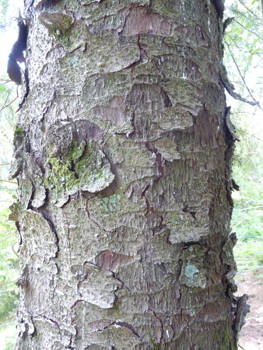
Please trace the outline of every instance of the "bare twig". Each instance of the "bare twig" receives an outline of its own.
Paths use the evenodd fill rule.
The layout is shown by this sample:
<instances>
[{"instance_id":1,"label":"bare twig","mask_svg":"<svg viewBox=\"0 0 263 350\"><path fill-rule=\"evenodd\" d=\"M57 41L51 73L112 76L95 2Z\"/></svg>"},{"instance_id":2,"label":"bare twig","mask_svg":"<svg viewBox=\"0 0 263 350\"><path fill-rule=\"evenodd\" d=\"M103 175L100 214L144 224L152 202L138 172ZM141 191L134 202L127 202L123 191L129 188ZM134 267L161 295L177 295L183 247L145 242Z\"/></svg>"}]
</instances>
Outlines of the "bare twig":
<instances>
[{"instance_id":1,"label":"bare twig","mask_svg":"<svg viewBox=\"0 0 263 350\"><path fill-rule=\"evenodd\" d=\"M234 40L229 34L230 33L225 32L226 35L231 39L235 46L235 47L239 49L238 45L236 44Z\"/></svg>"},{"instance_id":2,"label":"bare twig","mask_svg":"<svg viewBox=\"0 0 263 350\"><path fill-rule=\"evenodd\" d=\"M256 207L250 206L252 207L247 207L238 211L239 212L247 210L256 209L263 209L263 206L254 206Z\"/></svg>"},{"instance_id":3,"label":"bare twig","mask_svg":"<svg viewBox=\"0 0 263 350\"><path fill-rule=\"evenodd\" d=\"M10 325L15 325L16 323L17 322L12 322L10 323L0 324L0 327L4 327Z\"/></svg>"},{"instance_id":4,"label":"bare twig","mask_svg":"<svg viewBox=\"0 0 263 350\"><path fill-rule=\"evenodd\" d=\"M0 182L4 182L14 184L18 185L17 184L16 182L13 182L5 180L0 180Z\"/></svg>"},{"instance_id":5,"label":"bare twig","mask_svg":"<svg viewBox=\"0 0 263 350\"><path fill-rule=\"evenodd\" d=\"M0 79L0 82L7 83L11 82L11 80L9 79Z\"/></svg>"},{"instance_id":6,"label":"bare twig","mask_svg":"<svg viewBox=\"0 0 263 350\"><path fill-rule=\"evenodd\" d=\"M247 11L251 13L255 18L261 21L262 20L258 17L260 16L258 16L247 7L243 0L239 0L240 3L245 7Z\"/></svg>"},{"instance_id":7,"label":"bare twig","mask_svg":"<svg viewBox=\"0 0 263 350\"><path fill-rule=\"evenodd\" d=\"M17 95L10 103L6 105L5 103L4 106L0 109L0 113L6 108L12 104L18 97Z\"/></svg>"},{"instance_id":8,"label":"bare twig","mask_svg":"<svg viewBox=\"0 0 263 350\"><path fill-rule=\"evenodd\" d=\"M262 211L258 210L251 210L250 212L245 215L244 215L240 218L236 220L236 221L232 223L233 227L235 224L235 226L239 226L244 220L253 214L255 217L255 215L260 216L262 216L262 214L263 216Z\"/></svg>"},{"instance_id":9,"label":"bare twig","mask_svg":"<svg viewBox=\"0 0 263 350\"><path fill-rule=\"evenodd\" d=\"M250 90L247 85L243 76L241 73L241 72L237 63L236 62L236 61L228 44L225 39L224 41L228 49L232 59L235 65L242 80L244 85L248 92L254 102L255 105L258 105L259 108L263 111L263 110L259 104L258 100L257 102L256 100L253 96Z\"/></svg>"},{"instance_id":10,"label":"bare twig","mask_svg":"<svg viewBox=\"0 0 263 350\"><path fill-rule=\"evenodd\" d=\"M253 202L258 203L261 205L263 205L263 203L262 202L249 197L243 196L239 198L242 199L247 199Z\"/></svg>"},{"instance_id":11,"label":"bare twig","mask_svg":"<svg viewBox=\"0 0 263 350\"><path fill-rule=\"evenodd\" d=\"M263 40L257 33L249 29L244 26L239 22L235 19L234 20L235 22L243 28L259 38L259 39Z\"/></svg>"},{"instance_id":12,"label":"bare twig","mask_svg":"<svg viewBox=\"0 0 263 350\"><path fill-rule=\"evenodd\" d=\"M18 243L17 241L12 244L12 249L15 255L19 258L19 255L16 253L19 253L15 251L14 246L14 245Z\"/></svg>"},{"instance_id":13,"label":"bare twig","mask_svg":"<svg viewBox=\"0 0 263 350\"><path fill-rule=\"evenodd\" d=\"M13 236L16 232L17 231L12 232L11 234L7 235L3 238L0 240L0 243L4 242L4 241Z\"/></svg>"}]
</instances>

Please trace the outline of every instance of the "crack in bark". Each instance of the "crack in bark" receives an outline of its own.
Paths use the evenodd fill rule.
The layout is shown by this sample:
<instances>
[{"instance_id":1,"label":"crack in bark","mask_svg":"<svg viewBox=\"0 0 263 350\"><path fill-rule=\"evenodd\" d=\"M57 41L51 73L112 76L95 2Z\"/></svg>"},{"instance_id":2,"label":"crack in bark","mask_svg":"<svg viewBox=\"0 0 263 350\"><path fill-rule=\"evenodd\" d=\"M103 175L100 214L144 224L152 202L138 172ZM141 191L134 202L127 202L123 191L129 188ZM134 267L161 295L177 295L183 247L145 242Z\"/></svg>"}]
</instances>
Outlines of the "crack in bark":
<instances>
[{"instance_id":1,"label":"crack in bark","mask_svg":"<svg viewBox=\"0 0 263 350\"><path fill-rule=\"evenodd\" d=\"M131 132L115 132L116 135L125 135L127 137L133 136L135 133L135 112L133 109L131 117L131 125L133 129ZM134 67L133 64L131 65L124 69L128 69ZM138 60L137 62L139 62Z\"/></svg>"},{"instance_id":2,"label":"crack in bark","mask_svg":"<svg viewBox=\"0 0 263 350\"><path fill-rule=\"evenodd\" d=\"M20 104L19 103L19 107L16 112L18 112L22 107L25 102L26 99L28 95L30 90L29 87L29 81L28 72L28 68L25 69L25 73L24 77L25 75L26 91Z\"/></svg>"},{"instance_id":3,"label":"crack in bark","mask_svg":"<svg viewBox=\"0 0 263 350\"><path fill-rule=\"evenodd\" d=\"M165 172L165 160L159 152L154 148L152 146L150 143L151 142L146 141L145 144L146 149L156 155L156 160L158 172L158 174L154 180L153 181L153 186L156 186L160 179L164 177L165 177L166 173Z\"/></svg>"},{"instance_id":4,"label":"crack in bark","mask_svg":"<svg viewBox=\"0 0 263 350\"><path fill-rule=\"evenodd\" d=\"M66 223L67 227L67 231L68 245L69 251L70 265L72 261L71 256L71 247L70 232L70 227L69 229L70 224L67 217L67 213L65 211Z\"/></svg>"},{"instance_id":5,"label":"crack in bark","mask_svg":"<svg viewBox=\"0 0 263 350\"><path fill-rule=\"evenodd\" d=\"M50 318L44 315L39 315L39 316L44 318L44 319L48 320L52 323L56 325L59 331L60 339L61 340L62 340L62 336L60 327L58 322L53 320L53 319Z\"/></svg>"},{"instance_id":6,"label":"crack in bark","mask_svg":"<svg viewBox=\"0 0 263 350\"><path fill-rule=\"evenodd\" d=\"M149 212L150 208L150 204L148 198L146 197L146 193L148 190L150 186L149 183L142 192L141 194L141 198L145 197L143 198L145 198L146 206L146 211L145 215L146 217Z\"/></svg>"},{"instance_id":7,"label":"crack in bark","mask_svg":"<svg viewBox=\"0 0 263 350\"><path fill-rule=\"evenodd\" d=\"M137 336L142 342L142 338L139 335L138 333L132 325L126 322L115 322L114 324L118 325L119 326L127 328L132 331L135 336Z\"/></svg>"},{"instance_id":8,"label":"crack in bark","mask_svg":"<svg viewBox=\"0 0 263 350\"><path fill-rule=\"evenodd\" d=\"M17 231L19 235L20 238L19 245L21 245L23 241L22 236L20 229L19 221L15 221L15 225L17 229Z\"/></svg>"},{"instance_id":9,"label":"crack in bark","mask_svg":"<svg viewBox=\"0 0 263 350\"><path fill-rule=\"evenodd\" d=\"M102 327L93 332L90 333L93 334L94 334L110 328L113 326L118 326L129 329L132 333L142 341L142 339L138 333L132 325L126 322L119 321L115 321L110 324L104 327Z\"/></svg>"},{"instance_id":10,"label":"crack in bark","mask_svg":"<svg viewBox=\"0 0 263 350\"><path fill-rule=\"evenodd\" d=\"M70 308L71 309L75 308L77 304L81 302L85 302L85 300L84 299L80 299L76 301Z\"/></svg>"},{"instance_id":11,"label":"crack in bark","mask_svg":"<svg viewBox=\"0 0 263 350\"><path fill-rule=\"evenodd\" d=\"M80 1L82 0L77 0L77 2L78 2L80 6L86 7L91 5L95 3L99 3L100 4L106 0L93 0L95 1L88 3L90 4L84 4Z\"/></svg>"},{"instance_id":12,"label":"crack in bark","mask_svg":"<svg viewBox=\"0 0 263 350\"><path fill-rule=\"evenodd\" d=\"M128 288L122 280L117 277L116 278L115 272L114 272L110 270L109 270L113 275L114 278L119 281L122 285L123 286L119 287L117 285L116 291L115 289L114 294L115 296L115 292L119 290L124 288L125 287L129 292L130 294L131 292L129 288ZM117 296L116 297L117 299Z\"/></svg>"},{"instance_id":13,"label":"crack in bark","mask_svg":"<svg viewBox=\"0 0 263 350\"><path fill-rule=\"evenodd\" d=\"M153 312L153 314L158 321L160 322L161 328L161 334L160 341L158 342L163 343L161 342L165 343L164 336L164 327L163 322L161 318L157 316L156 312L153 310L149 310Z\"/></svg>"},{"instance_id":14,"label":"crack in bark","mask_svg":"<svg viewBox=\"0 0 263 350\"><path fill-rule=\"evenodd\" d=\"M52 106L54 101L56 98L56 90L54 90L53 95L50 102L48 106L46 106L45 110L43 112L42 117L39 121L39 122L43 121L43 120L45 116Z\"/></svg>"},{"instance_id":15,"label":"crack in bark","mask_svg":"<svg viewBox=\"0 0 263 350\"><path fill-rule=\"evenodd\" d=\"M47 222L49 226L54 234L56 238L56 242L55 243L57 247L57 250L55 254L55 258L57 258L60 250L59 245L59 237L55 228L55 226L51 218L49 211L38 209L37 208L37 212L39 212Z\"/></svg>"},{"instance_id":16,"label":"crack in bark","mask_svg":"<svg viewBox=\"0 0 263 350\"><path fill-rule=\"evenodd\" d=\"M146 55L147 59L149 57L147 51L141 46L140 39L140 32L137 36L137 44L141 53L142 52ZM142 62L144 61L142 57L142 55L139 56L141 56L140 59Z\"/></svg>"},{"instance_id":17,"label":"crack in bark","mask_svg":"<svg viewBox=\"0 0 263 350\"><path fill-rule=\"evenodd\" d=\"M43 318L48 320L55 324L58 328L60 331L60 328L58 322L53 320L53 319L50 318L44 315L39 315L40 317L44 317Z\"/></svg>"}]
</instances>

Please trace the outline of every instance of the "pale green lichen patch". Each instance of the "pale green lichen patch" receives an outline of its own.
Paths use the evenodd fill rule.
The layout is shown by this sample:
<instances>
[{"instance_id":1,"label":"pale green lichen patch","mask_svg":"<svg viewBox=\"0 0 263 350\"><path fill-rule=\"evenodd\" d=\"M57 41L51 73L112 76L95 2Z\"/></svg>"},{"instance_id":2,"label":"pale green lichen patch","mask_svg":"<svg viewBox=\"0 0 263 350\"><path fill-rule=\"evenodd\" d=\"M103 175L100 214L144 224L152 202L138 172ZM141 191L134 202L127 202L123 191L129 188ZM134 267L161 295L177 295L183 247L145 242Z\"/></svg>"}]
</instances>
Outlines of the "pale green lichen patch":
<instances>
[{"instance_id":1,"label":"pale green lichen patch","mask_svg":"<svg viewBox=\"0 0 263 350\"><path fill-rule=\"evenodd\" d=\"M184 279L184 284L188 286L189 287L196 287L205 288L206 286L206 278L204 274L205 272L205 270L202 271L199 269L194 265L189 262L186 266L184 270L184 276L187 278L182 278L183 281Z\"/></svg>"},{"instance_id":2,"label":"pale green lichen patch","mask_svg":"<svg viewBox=\"0 0 263 350\"><path fill-rule=\"evenodd\" d=\"M189 287L196 287L205 288L207 281L207 272L206 265L208 265L205 259L206 248L198 245L193 245L184 251L182 258L184 262L182 270L182 273L180 277L180 283L181 283Z\"/></svg>"},{"instance_id":3,"label":"pale green lichen patch","mask_svg":"<svg viewBox=\"0 0 263 350\"><path fill-rule=\"evenodd\" d=\"M194 280L194 276L199 273L199 270L193 265L187 265L185 269L185 274L187 278L193 281Z\"/></svg>"},{"instance_id":4,"label":"pale green lichen patch","mask_svg":"<svg viewBox=\"0 0 263 350\"><path fill-rule=\"evenodd\" d=\"M98 146L94 143L90 143L88 148L84 141L78 146L77 142L73 142L73 143L66 155L65 154L62 158L50 157L46 163L46 174L45 185L54 195L60 197L64 195L66 197L71 194L75 194L78 190L87 191L93 193L98 192L109 186L115 177L110 170L110 165L103 152L99 150Z\"/></svg>"},{"instance_id":5,"label":"pale green lichen patch","mask_svg":"<svg viewBox=\"0 0 263 350\"><path fill-rule=\"evenodd\" d=\"M128 226L126 227L142 230L146 228L147 222L147 218L145 215L146 210L146 206L144 198L139 198L136 204L127 199L124 194L114 194L110 196L102 198L99 197L95 197L89 200L89 210L90 216L100 227L104 227L105 230L110 231L123 226ZM153 226L158 224L158 218L153 218L152 223Z\"/></svg>"}]
</instances>

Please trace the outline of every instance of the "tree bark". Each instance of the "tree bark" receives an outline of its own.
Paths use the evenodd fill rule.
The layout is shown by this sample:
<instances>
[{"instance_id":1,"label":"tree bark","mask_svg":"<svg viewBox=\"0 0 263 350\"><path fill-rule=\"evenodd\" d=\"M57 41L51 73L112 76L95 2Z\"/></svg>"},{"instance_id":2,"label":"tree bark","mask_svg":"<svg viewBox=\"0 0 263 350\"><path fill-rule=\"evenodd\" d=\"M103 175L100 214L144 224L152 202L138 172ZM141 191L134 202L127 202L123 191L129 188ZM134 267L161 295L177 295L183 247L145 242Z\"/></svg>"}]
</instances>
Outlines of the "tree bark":
<instances>
[{"instance_id":1,"label":"tree bark","mask_svg":"<svg viewBox=\"0 0 263 350\"><path fill-rule=\"evenodd\" d=\"M230 221L233 204L231 197L231 161L234 139L225 122L226 106L223 84L220 79L219 68L223 53L219 18L213 3L202 0L123 0L33 1L25 0L28 23L28 36L26 62L28 73L26 97L21 107L15 132L15 159L11 174L19 180L19 202L13 205L11 218L16 221L20 239L20 300L18 314L18 333L16 349L52 350L161 349L199 350L236 349L238 329L236 317L237 302L233 296L235 267L232 251L236 236L230 235Z\"/></svg>"}]
</instances>

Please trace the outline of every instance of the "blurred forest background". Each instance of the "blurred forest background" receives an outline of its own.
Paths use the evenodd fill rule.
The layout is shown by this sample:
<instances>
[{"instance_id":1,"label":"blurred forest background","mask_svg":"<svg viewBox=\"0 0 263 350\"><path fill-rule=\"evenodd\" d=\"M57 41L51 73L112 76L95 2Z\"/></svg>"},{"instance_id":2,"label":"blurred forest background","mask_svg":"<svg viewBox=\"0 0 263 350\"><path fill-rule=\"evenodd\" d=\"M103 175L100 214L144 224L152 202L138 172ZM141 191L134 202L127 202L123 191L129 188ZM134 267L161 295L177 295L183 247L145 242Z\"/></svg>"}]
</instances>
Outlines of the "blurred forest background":
<instances>
[{"instance_id":1,"label":"blurred forest background","mask_svg":"<svg viewBox=\"0 0 263 350\"><path fill-rule=\"evenodd\" d=\"M233 177L240 190L233 192L234 208L232 219L232 231L237 233L238 242L235 248L235 255L238 267L237 283L253 283L263 295L263 102L260 106L263 94L263 9L261 0L225 0L226 9L223 20L229 18L224 37L224 63L227 69L229 80L234 84L236 91L246 99L260 103L253 107L246 103L235 100L227 94L228 105L231 106L231 119L236 128L237 134L240 141L236 143L236 148L233 163ZM0 0L0 38L2 52L0 64L0 216L0 350L8 350L13 348L16 333L15 326L19 291L15 284L18 274L18 258L16 254L18 247L18 238L14 222L8 220L9 206L16 201L16 182L8 180L8 173L12 158L12 143L18 105L17 87L14 83L9 81L6 71L7 58L13 44L17 39L16 20L18 16L18 0ZM250 313L247 318L262 320L261 328L263 324L263 309L258 308ZM262 329L258 334L257 349L263 349ZM242 333L240 343L246 350L254 349L245 339L242 344ZM245 276L249 274L249 281Z\"/></svg>"}]
</instances>

